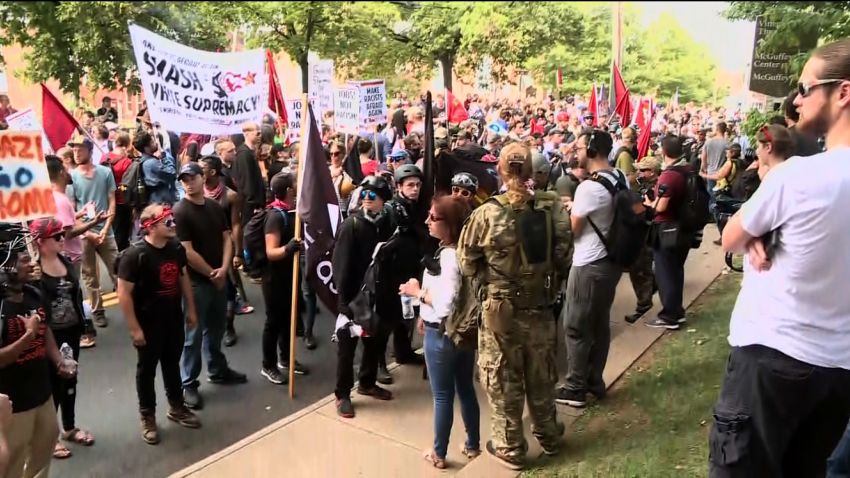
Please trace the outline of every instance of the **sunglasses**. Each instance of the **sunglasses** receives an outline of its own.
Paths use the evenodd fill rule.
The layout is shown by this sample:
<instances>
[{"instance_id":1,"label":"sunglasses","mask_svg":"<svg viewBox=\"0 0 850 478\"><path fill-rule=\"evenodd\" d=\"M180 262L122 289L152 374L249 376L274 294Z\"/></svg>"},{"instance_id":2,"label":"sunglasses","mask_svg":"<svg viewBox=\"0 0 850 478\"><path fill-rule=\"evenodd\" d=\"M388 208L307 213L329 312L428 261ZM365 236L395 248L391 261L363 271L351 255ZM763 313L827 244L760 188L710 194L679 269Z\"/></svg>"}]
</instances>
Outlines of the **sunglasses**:
<instances>
[{"instance_id":1,"label":"sunglasses","mask_svg":"<svg viewBox=\"0 0 850 478\"><path fill-rule=\"evenodd\" d=\"M644 173L642 172L648 172L652 171L652 169L648 169L649 168L645 169L638 169L638 172Z\"/></svg>"},{"instance_id":2,"label":"sunglasses","mask_svg":"<svg viewBox=\"0 0 850 478\"><path fill-rule=\"evenodd\" d=\"M463 197L468 198L472 196L472 193L468 190L455 186L451 187L452 194L457 194Z\"/></svg>"},{"instance_id":3,"label":"sunglasses","mask_svg":"<svg viewBox=\"0 0 850 478\"><path fill-rule=\"evenodd\" d=\"M373 201L377 199L377 194L375 191L369 190L361 190L360 195L360 199L367 199Z\"/></svg>"},{"instance_id":4,"label":"sunglasses","mask_svg":"<svg viewBox=\"0 0 850 478\"><path fill-rule=\"evenodd\" d=\"M444 220L444 218L442 217L435 216L434 214L430 213L429 214L428 218L430 222L439 222Z\"/></svg>"},{"instance_id":5,"label":"sunglasses","mask_svg":"<svg viewBox=\"0 0 850 478\"><path fill-rule=\"evenodd\" d=\"M342 153L338 151L334 152L330 152L330 156L333 157L338 157L342 155Z\"/></svg>"},{"instance_id":6,"label":"sunglasses","mask_svg":"<svg viewBox=\"0 0 850 478\"><path fill-rule=\"evenodd\" d=\"M58 233L51 236L50 237L50 238L57 242L61 241L65 239L65 234L63 233Z\"/></svg>"},{"instance_id":7,"label":"sunglasses","mask_svg":"<svg viewBox=\"0 0 850 478\"><path fill-rule=\"evenodd\" d=\"M822 80L817 80L810 82L799 82L797 86L797 91L799 95L804 98L809 96L814 89L819 86L841 82L846 80L840 79L826 79Z\"/></svg>"}]
</instances>

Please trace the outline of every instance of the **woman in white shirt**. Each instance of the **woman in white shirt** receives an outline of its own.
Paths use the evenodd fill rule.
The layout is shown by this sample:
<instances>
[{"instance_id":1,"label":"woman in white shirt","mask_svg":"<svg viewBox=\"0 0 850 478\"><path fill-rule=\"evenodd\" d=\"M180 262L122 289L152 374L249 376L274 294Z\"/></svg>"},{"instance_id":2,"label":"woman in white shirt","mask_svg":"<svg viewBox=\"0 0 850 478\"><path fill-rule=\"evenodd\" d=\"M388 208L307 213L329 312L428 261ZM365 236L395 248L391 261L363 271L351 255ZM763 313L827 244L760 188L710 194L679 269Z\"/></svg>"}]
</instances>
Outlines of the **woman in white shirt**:
<instances>
[{"instance_id":1,"label":"woman in white shirt","mask_svg":"<svg viewBox=\"0 0 850 478\"><path fill-rule=\"evenodd\" d=\"M449 196L435 199L426 222L429 228L429 234L440 241L440 248L437 253L439 267L432 266L424 274L422 287L415 278L400 286L400 295L419 298L421 306L418 328L424 335L424 348L430 383L434 399L434 422L435 432L434 447L425 453L425 459L441 470L446 467L446 456L454 413L453 407L455 391L460 399L461 413L467 433L463 454L471 460L480 454L480 411L473 384L473 372L475 364L475 351L456 348L454 344L445 334L441 325L451 311L457 293L460 277L456 256L456 244L465 220L471 211L467 201Z\"/></svg>"}]
</instances>

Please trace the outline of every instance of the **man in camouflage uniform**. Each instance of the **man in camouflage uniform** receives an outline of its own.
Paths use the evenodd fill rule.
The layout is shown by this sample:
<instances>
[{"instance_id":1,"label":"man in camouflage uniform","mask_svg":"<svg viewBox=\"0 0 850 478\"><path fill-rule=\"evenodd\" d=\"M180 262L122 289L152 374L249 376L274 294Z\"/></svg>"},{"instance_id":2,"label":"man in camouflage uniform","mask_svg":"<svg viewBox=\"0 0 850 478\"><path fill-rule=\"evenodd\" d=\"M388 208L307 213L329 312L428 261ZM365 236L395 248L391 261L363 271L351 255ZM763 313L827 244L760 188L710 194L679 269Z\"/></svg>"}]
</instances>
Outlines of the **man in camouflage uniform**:
<instances>
[{"instance_id":1,"label":"man in camouflage uniform","mask_svg":"<svg viewBox=\"0 0 850 478\"><path fill-rule=\"evenodd\" d=\"M503 148L499 162L499 173L509 190L504 194L495 196L475 210L461 233L457 253L461 272L465 280L473 279L483 287L476 293L481 301L481 322L478 335L479 361L482 382L487 392L491 408L491 440L485 448L499 463L512 469L521 469L527 449L522 422L524 404L527 400L532 421L532 431L547 455L557 454L564 428L556 419L554 388L557 380L556 361L556 324L552 309L561 281L569 269L572 245L569 220L563 209L557 194L538 191L531 193L525 185L532 176L531 153L525 145L515 143Z\"/></svg>"},{"instance_id":2,"label":"man in camouflage uniform","mask_svg":"<svg viewBox=\"0 0 850 478\"><path fill-rule=\"evenodd\" d=\"M643 249L641 254L636 261L629 269L629 275L637 300L636 312L625 317L626 322L631 323L635 322L652 308L652 298L655 291L655 280L653 270L652 252L647 244ZM653 191L661 170L661 162L653 156L647 156L635 164L637 171L636 184L632 185L633 190L643 191Z\"/></svg>"}]
</instances>

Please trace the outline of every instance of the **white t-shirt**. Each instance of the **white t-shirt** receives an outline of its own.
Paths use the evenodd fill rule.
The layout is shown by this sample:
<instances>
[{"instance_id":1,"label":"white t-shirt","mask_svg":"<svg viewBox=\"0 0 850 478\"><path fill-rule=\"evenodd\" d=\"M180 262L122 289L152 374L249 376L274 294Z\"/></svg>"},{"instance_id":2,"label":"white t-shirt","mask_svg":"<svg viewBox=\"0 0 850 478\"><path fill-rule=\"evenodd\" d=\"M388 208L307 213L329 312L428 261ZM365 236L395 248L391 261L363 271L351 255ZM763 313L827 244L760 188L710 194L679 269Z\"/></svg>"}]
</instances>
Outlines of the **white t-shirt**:
<instances>
[{"instance_id":1,"label":"white t-shirt","mask_svg":"<svg viewBox=\"0 0 850 478\"><path fill-rule=\"evenodd\" d=\"M603 185L591 180L585 180L578 185L572 205L571 216L590 218L603 235L607 237L614 217L613 196ZM578 236L574 238L574 250L572 262L574 266L583 266L608 256L607 252L603 243L588 220ZM611 175L622 176L622 172L615 170L601 175L612 184L616 184Z\"/></svg>"},{"instance_id":2,"label":"white t-shirt","mask_svg":"<svg viewBox=\"0 0 850 478\"><path fill-rule=\"evenodd\" d=\"M455 248L447 247L441 250L439 259L441 270L440 275L434 276L426 270L423 276L422 288L428 290L432 304L421 303L420 316L424 321L438 324L450 314L460 282L460 272L457 260Z\"/></svg>"},{"instance_id":3,"label":"white t-shirt","mask_svg":"<svg viewBox=\"0 0 850 478\"><path fill-rule=\"evenodd\" d=\"M758 237L779 228L781 238L770 269L762 273L747 267L730 323L729 343L733 346L760 344L812 365L850 369L850 293L846 293L850 278L850 149L845 147L808 157L794 157L772 170L753 196L742 208L742 227L750 236Z\"/></svg>"}]
</instances>

